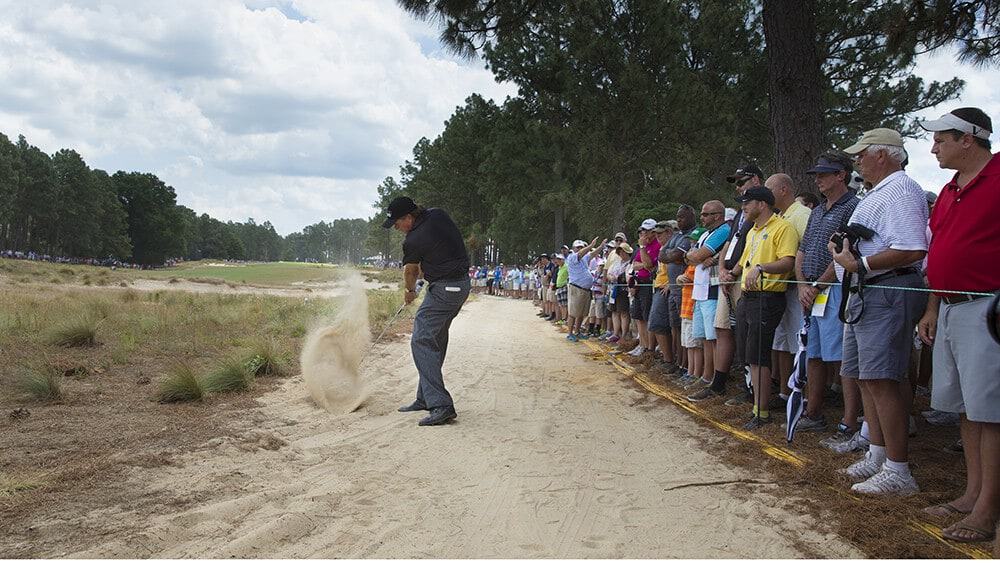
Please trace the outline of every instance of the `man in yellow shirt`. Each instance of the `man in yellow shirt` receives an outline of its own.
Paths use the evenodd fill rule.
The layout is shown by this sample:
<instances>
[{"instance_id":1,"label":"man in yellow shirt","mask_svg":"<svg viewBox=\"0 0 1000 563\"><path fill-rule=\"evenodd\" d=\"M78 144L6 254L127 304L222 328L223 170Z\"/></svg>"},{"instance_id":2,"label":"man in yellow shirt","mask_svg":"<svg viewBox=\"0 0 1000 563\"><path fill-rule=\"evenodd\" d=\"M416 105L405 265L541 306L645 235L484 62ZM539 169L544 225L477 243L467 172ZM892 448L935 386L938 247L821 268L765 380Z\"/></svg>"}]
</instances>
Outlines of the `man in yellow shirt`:
<instances>
[{"instance_id":1,"label":"man in yellow shirt","mask_svg":"<svg viewBox=\"0 0 1000 563\"><path fill-rule=\"evenodd\" d=\"M776 375L780 380L780 390L782 399L786 399L790 391L787 386L788 381L793 365L793 355L798 352L799 346L798 335L803 323L804 311L798 297L798 287L794 284L790 284L785 293L786 302L785 311L776 330L773 344L772 363ZM780 173L770 176L765 182L765 186L774 194L775 206L781 217L792 224L801 240L807 227L811 210L796 200L796 189L792 178L786 174Z\"/></svg>"},{"instance_id":2,"label":"man in yellow shirt","mask_svg":"<svg viewBox=\"0 0 1000 563\"><path fill-rule=\"evenodd\" d=\"M737 307L736 337L737 355L750 365L754 399L753 416L743 429L754 430L772 421L768 407L771 391L771 350L775 330L785 310L786 280L793 269L799 241L798 234L792 224L773 213L774 197L771 191L763 187L748 189L740 199L743 213L754 224L747 236L743 253L735 267L723 275L722 281L729 282L739 279L744 293Z\"/></svg>"}]
</instances>

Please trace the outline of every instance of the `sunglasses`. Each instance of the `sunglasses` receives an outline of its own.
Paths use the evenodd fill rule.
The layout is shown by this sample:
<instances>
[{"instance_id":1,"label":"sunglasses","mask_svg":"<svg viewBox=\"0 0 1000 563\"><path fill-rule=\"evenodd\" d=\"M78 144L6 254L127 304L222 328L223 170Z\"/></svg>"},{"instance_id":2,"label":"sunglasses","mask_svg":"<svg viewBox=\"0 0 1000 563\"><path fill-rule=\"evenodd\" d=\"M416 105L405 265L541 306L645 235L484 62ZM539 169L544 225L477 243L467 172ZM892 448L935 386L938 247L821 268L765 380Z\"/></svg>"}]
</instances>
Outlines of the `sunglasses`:
<instances>
[{"instance_id":1,"label":"sunglasses","mask_svg":"<svg viewBox=\"0 0 1000 563\"><path fill-rule=\"evenodd\" d=\"M699 214L703 217L721 214L724 212L703 212Z\"/></svg>"}]
</instances>

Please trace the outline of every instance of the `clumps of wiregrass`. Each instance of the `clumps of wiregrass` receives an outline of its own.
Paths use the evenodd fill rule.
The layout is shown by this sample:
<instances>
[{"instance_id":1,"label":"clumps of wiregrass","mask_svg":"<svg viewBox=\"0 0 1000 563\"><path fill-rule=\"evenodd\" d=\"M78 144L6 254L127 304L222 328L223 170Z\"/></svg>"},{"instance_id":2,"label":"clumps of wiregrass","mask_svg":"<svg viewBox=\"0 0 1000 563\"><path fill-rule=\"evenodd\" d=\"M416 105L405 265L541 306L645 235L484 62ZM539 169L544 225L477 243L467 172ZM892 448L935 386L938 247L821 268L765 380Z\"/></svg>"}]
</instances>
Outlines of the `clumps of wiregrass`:
<instances>
[{"instance_id":1,"label":"clumps of wiregrass","mask_svg":"<svg viewBox=\"0 0 1000 563\"><path fill-rule=\"evenodd\" d=\"M60 323L49 332L46 340L51 344L66 347L91 347L97 345L97 330L101 321L94 315L82 315L72 316Z\"/></svg>"},{"instance_id":2,"label":"clumps of wiregrass","mask_svg":"<svg viewBox=\"0 0 1000 563\"><path fill-rule=\"evenodd\" d=\"M243 359L229 358L213 371L206 375L202 383L205 390L214 393L241 392L249 390L254 380L254 376Z\"/></svg>"},{"instance_id":3,"label":"clumps of wiregrass","mask_svg":"<svg viewBox=\"0 0 1000 563\"><path fill-rule=\"evenodd\" d=\"M287 366L287 361L283 354L280 353L274 341L269 339L265 339L257 342L251 349L244 363L247 370L255 377L282 377L288 375L289 370Z\"/></svg>"},{"instance_id":4,"label":"clumps of wiregrass","mask_svg":"<svg viewBox=\"0 0 1000 563\"><path fill-rule=\"evenodd\" d=\"M33 366L21 373L17 381L17 388L25 395L37 401L48 402L56 402L63 398L61 374L54 366L45 366Z\"/></svg>"},{"instance_id":5,"label":"clumps of wiregrass","mask_svg":"<svg viewBox=\"0 0 1000 563\"><path fill-rule=\"evenodd\" d=\"M0 498L11 497L18 493L29 491L38 488L42 485L41 482L27 478L18 478L12 477L6 474L0 473Z\"/></svg>"},{"instance_id":6,"label":"clumps of wiregrass","mask_svg":"<svg viewBox=\"0 0 1000 563\"><path fill-rule=\"evenodd\" d=\"M187 279L189 282L196 283L204 284L213 285L217 286L226 284L226 280L218 278L202 277L195 277Z\"/></svg>"},{"instance_id":7,"label":"clumps of wiregrass","mask_svg":"<svg viewBox=\"0 0 1000 563\"><path fill-rule=\"evenodd\" d=\"M381 327L393 317L403 303L402 295L397 291L375 290L367 290L369 318L372 327ZM415 311L417 307L420 303L415 301L411 309ZM422 295L418 297L418 301L422 299Z\"/></svg>"},{"instance_id":8,"label":"clumps of wiregrass","mask_svg":"<svg viewBox=\"0 0 1000 563\"><path fill-rule=\"evenodd\" d=\"M184 363L178 363L169 370L165 379L161 381L155 397L159 403L169 403L201 401L205 394L205 387L202 381L191 367Z\"/></svg>"}]
</instances>

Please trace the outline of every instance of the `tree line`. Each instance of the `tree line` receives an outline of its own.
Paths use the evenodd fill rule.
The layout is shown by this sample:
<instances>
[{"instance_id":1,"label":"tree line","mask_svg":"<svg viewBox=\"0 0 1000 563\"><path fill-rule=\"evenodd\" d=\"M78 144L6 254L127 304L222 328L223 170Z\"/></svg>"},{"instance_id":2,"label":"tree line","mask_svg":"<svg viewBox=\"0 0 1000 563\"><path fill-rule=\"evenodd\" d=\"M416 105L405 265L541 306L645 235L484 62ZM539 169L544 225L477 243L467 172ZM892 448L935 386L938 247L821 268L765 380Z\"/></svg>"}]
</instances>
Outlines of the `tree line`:
<instances>
[{"instance_id":1,"label":"tree line","mask_svg":"<svg viewBox=\"0 0 1000 563\"><path fill-rule=\"evenodd\" d=\"M816 189L805 172L823 151L853 143L861 131L880 126L897 128L905 135L918 135L913 113L956 98L964 85L960 79L928 83L912 73L918 52L956 44L963 59L989 64L1000 52L997 0L954 1L880 0L737 0L728 3L702 0L534 0L443 2L436 0L396 0L410 13L442 24L441 42L458 54L481 58L497 79L515 84L519 93L498 104L474 94L453 113L436 139L420 139L397 175L382 182L375 208L384 208L390 198L406 193L422 205L446 207L462 230L476 262L523 261L574 238L618 231L647 217L671 218L679 202L697 204L709 199L732 200L732 187L723 179L742 163L755 162L767 171L787 171L802 191Z\"/></svg>"},{"instance_id":2,"label":"tree line","mask_svg":"<svg viewBox=\"0 0 1000 563\"><path fill-rule=\"evenodd\" d=\"M28 143L22 134L16 143L0 132L0 249L77 258L112 259L144 265L159 265L172 258L268 261L280 260L357 263L370 254L376 232L370 219L339 219L308 226L283 238L268 221L258 224L252 217L244 222L222 221L176 203L176 190L151 173L117 171L113 174L90 168L76 151L64 148L51 155Z\"/></svg>"}]
</instances>

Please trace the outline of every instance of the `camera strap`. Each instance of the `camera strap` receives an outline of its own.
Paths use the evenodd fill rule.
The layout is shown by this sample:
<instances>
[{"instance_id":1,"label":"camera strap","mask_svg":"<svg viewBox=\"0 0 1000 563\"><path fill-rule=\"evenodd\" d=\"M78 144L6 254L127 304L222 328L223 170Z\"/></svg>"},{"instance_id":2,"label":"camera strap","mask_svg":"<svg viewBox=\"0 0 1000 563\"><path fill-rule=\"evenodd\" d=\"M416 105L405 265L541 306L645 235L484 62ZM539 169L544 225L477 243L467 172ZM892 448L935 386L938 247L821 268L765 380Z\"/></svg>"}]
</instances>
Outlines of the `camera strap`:
<instances>
[{"instance_id":1,"label":"camera strap","mask_svg":"<svg viewBox=\"0 0 1000 563\"><path fill-rule=\"evenodd\" d=\"M839 318L844 324L851 325L858 323L864 311L864 301L863 292L866 272L862 271L858 271L858 280L856 292L861 305L858 313L856 317L852 319L848 319L848 306L851 290L851 282L855 274L845 269L842 284L842 297L839 312ZM860 253L856 250L852 248L851 252L860 263L861 258Z\"/></svg>"}]
</instances>

